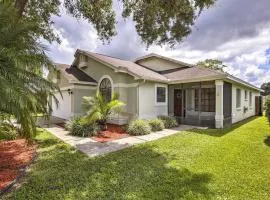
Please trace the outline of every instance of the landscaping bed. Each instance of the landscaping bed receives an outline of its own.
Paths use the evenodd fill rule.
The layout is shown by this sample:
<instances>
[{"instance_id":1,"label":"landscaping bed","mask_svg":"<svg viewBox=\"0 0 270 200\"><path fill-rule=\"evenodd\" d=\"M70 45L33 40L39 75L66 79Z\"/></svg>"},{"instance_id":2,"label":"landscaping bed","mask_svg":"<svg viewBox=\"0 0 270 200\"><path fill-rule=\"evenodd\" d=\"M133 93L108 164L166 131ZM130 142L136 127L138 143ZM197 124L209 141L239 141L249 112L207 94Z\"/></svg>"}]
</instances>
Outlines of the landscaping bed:
<instances>
[{"instance_id":1,"label":"landscaping bed","mask_svg":"<svg viewBox=\"0 0 270 200\"><path fill-rule=\"evenodd\" d=\"M27 145L27 144L26 140L22 139L17 139L19 140L5 141L0 141L0 190L0 194L7 188L12 184L14 183L14 180L18 178L22 173L26 167L31 162L34 157L36 150L36 145Z\"/></svg>"},{"instance_id":2,"label":"landscaping bed","mask_svg":"<svg viewBox=\"0 0 270 200\"><path fill-rule=\"evenodd\" d=\"M46 199L50 200L69 199L133 199L199 199L203 200L216 199L259 199L263 200L269 199L270 193L269 187L270 183L269 175L270 169L270 148L265 140L270 134L269 125L265 117L250 118L248 123L244 124L243 122L233 125L231 129L222 129L190 130L155 141L137 145L112 153L91 158L70 146L44 130L39 129L36 139L39 144L39 158L32 167L31 171L28 175L26 181L17 189L3 197L4 200L23 199Z\"/></svg>"},{"instance_id":3,"label":"landscaping bed","mask_svg":"<svg viewBox=\"0 0 270 200\"><path fill-rule=\"evenodd\" d=\"M111 124L108 124L107 127L108 127L106 131L100 131L97 136L91 138L97 141L102 143L105 142L112 141L118 139L124 138L129 136L125 130L125 127L123 126Z\"/></svg>"}]
</instances>

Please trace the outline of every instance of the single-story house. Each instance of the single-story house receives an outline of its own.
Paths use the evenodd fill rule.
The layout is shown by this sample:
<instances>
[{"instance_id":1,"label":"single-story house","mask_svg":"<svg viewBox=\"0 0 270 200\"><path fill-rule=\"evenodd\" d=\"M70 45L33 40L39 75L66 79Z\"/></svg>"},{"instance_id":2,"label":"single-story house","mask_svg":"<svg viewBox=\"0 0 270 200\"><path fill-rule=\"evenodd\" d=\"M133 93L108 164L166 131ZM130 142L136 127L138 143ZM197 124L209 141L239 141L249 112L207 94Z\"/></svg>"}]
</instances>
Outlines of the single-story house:
<instances>
[{"instance_id":1,"label":"single-story house","mask_svg":"<svg viewBox=\"0 0 270 200\"><path fill-rule=\"evenodd\" d=\"M83 115L85 112L82 108L82 97L95 95L98 90L109 100L114 92L118 92L122 101L126 104L120 113L111 116L110 123L125 124L129 121L138 118L147 119L154 118L160 115L168 115L175 116L180 124L187 124L219 128L222 128L252 116L259 112L256 105L257 99L260 95L261 89L251 84L224 72L213 70L192 65L173 59L155 54L150 54L130 61L78 49L75 54L74 62L70 65L60 64L56 64L56 72L49 75L52 80L59 85L63 97L58 93L55 94L60 103L58 107L52 101L53 116L67 120L79 115Z\"/></svg>"}]
</instances>

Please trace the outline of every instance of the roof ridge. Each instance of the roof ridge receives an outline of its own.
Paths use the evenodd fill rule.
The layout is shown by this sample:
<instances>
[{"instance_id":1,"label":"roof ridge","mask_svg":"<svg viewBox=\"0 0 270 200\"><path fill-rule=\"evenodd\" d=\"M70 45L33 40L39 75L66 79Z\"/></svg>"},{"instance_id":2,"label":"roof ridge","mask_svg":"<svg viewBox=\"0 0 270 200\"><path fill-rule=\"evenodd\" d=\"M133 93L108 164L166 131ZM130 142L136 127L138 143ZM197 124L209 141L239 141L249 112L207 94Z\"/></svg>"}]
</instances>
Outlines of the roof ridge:
<instances>
[{"instance_id":1,"label":"roof ridge","mask_svg":"<svg viewBox=\"0 0 270 200\"><path fill-rule=\"evenodd\" d=\"M138 61L149 58L154 56L155 57L166 60L172 62L182 65L189 67L193 67L194 65L181 61L177 59L172 58L165 56L155 53L149 53L151 54L147 54L143 56L136 58L134 60L135 64Z\"/></svg>"},{"instance_id":2,"label":"roof ridge","mask_svg":"<svg viewBox=\"0 0 270 200\"><path fill-rule=\"evenodd\" d=\"M123 61L129 61L127 60L126 60L116 57L108 55L107 55L100 53L88 51L80 49L77 50L82 51L83 51L87 53L99 55L112 58L117 59Z\"/></svg>"}]
</instances>

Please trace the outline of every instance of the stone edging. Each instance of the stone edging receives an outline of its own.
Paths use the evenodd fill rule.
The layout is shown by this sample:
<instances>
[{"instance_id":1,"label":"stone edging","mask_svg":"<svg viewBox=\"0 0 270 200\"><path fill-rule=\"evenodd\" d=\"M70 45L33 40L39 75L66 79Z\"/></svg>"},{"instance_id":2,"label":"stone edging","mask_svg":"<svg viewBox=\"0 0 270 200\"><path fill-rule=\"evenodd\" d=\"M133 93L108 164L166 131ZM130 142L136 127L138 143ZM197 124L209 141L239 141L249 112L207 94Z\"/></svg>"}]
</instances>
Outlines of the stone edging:
<instances>
[{"instance_id":1,"label":"stone edging","mask_svg":"<svg viewBox=\"0 0 270 200\"><path fill-rule=\"evenodd\" d=\"M15 179L9 184L1 190L0 191L0 197L2 196L9 191L10 191L13 186L17 183L18 183L21 178L26 174L26 170L30 167L31 163L32 165L36 159L38 155L37 151L37 147L36 150L33 155L33 156L29 162L25 165L20 168L19 169L19 173Z\"/></svg>"}]
</instances>

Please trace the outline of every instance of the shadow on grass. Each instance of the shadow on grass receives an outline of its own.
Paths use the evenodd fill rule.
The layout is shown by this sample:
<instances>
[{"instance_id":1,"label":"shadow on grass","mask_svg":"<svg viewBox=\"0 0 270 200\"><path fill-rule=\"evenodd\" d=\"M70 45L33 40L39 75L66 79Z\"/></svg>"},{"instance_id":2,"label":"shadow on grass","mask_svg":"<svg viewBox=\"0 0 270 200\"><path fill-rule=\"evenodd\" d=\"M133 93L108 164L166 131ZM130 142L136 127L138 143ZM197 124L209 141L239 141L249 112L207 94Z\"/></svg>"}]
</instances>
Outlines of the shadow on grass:
<instances>
[{"instance_id":1,"label":"shadow on grass","mask_svg":"<svg viewBox=\"0 0 270 200\"><path fill-rule=\"evenodd\" d=\"M265 144L270 147L270 136L267 136L264 141Z\"/></svg>"},{"instance_id":2,"label":"shadow on grass","mask_svg":"<svg viewBox=\"0 0 270 200\"><path fill-rule=\"evenodd\" d=\"M234 130L239 128L247 123L252 121L258 118L257 116L254 116L236 123L231 126L231 127L220 129L193 129L189 131L192 132L200 134L205 134L211 136L217 137L221 137Z\"/></svg>"},{"instance_id":3,"label":"shadow on grass","mask_svg":"<svg viewBox=\"0 0 270 200\"><path fill-rule=\"evenodd\" d=\"M165 154L155 151L155 146L141 145L130 148L100 157L90 158L66 145L53 138L47 138L40 142L40 148L46 147L48 149L39 155L39 159L34 165L25 184L17 190L10 194L7 198L14 199L39 199L43 197L47 199L144 199L173 199L188 198L193 199L202 198L211 198L211 192L208 188L208 184L212 178L210 173L195 173L186 168L179 166L176 168L171 166L170 162L173 158Z\"/></svg>"}]
</instances>

